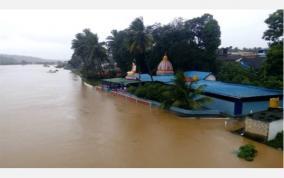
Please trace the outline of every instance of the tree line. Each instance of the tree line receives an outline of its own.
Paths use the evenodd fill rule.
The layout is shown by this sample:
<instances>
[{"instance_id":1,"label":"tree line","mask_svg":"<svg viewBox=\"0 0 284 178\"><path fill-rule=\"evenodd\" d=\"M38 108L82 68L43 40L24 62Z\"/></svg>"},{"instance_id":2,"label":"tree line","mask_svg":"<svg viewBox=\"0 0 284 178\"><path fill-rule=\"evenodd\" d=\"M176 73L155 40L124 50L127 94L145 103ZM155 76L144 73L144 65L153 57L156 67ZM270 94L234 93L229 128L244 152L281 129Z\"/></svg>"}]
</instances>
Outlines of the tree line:
<instances>
[{"instance_id":1,"label":"tree line","mask_svg":"<svg viewBox=\"0 0 284 178\"><path fill-rule=\"evenodd\" d=\"M157 66L166 52L173 65L175 70L195 70L216 71L216 59L218 46L220 45L220 28L217 21L209 14L205 14L200 17L194 18L189 20L185 20L181 18L175 19L168 24L164 25L157 23L149 26L145 26L142 17L138 17L131 22L128 28L121 30L112 30L110 36L103 42L99 42L97 34L93 33L88 29L83 30L83 32L76 34L75 38L72 42L73 55L69 63L74 67L80 67L82 73L87 77L92 78L100 78L104 77L104 64L116 64L123 75L130 70L132 62L136 62L138 73L149 73L151 76L155 74Z\"/></svg>"},{"instance_id":2,"label":"tree line","mask_svg":"<svg viewBox=\"0 0 284 178\"><path fill-rule=\"evenodd\" d=\"M90 31L90 29L84 29L83 32L76 34L75 38L72 42L72 48L74 52L69 63L75 68L79 68L83 77L94 79L99 79L105 77L113 77L118 71L115 65L119 68L121 76L125 76L126 72L130 70L132 62L136 62L138 73L149 73L151 76L155 74L157 66L166 52L176 71L196 70L209 71L215 73L218 80L229 82L251 84L261 86L276 88L283 88L283 10L277 10L264 21L268 25L268 29L264 32L263 39L268 41L269 46L267 58L260 69L245 69L237 63L227 63L216 60L218 48L221 42L220 38L221 32L217 21L209 14L205 14L199 17L187 20L180 18L175 19L171 22L165 25L158 23L151 25L145 26L142 17L138 17L131 22L128 28L121 30L112 30L110 35L104 42L99 42L97 34Z\"/></svg>"}]
</instances>

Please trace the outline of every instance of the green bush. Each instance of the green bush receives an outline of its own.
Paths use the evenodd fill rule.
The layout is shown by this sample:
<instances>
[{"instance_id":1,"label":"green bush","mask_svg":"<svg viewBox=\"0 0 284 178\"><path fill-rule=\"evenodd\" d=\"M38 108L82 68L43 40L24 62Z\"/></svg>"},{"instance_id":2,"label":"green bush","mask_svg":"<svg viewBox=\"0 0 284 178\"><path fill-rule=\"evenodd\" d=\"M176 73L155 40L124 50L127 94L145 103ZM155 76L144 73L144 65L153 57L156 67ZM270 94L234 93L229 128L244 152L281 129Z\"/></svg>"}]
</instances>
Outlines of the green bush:
<instances>
[{"instance_id":1,"label":"green bush","mask_svg":"<svg viewBox=\"0 0 284 178\"><path fill-rule=\"evenodd\" d=\"M162 102L163 100L163 96L162 94L166 91L170 90L170 88L172 87L168 86L162 84L156 83L152 84L147 84L145 85L146 89L146 98L148 99L157 101Z\"/></svg>"},{"instance_id":2,"label":"green bush","mask_svg":"<svg viewBox=\"0 0 284 178\"><path fill-rule=\"evenodd\" d=\"M174 80L175 84L176 85L167 85L159 83L146 83L145 85L141 85L135 89L129 87L128 92L133 94L137 96L138 97L147 99L157 101L161 103L161 107L165 109L169 109L172 106L174 106L186 109L197 109L202 108L202 107L206 102L210 102L211 100L207 97L201 96L201 95L203 91L203 86L199 86L198 88L194 88L193 90L192 83L188 85L185 80L185 76L184 76L183 72L178 72L176 75L176 79Z\"/></svg>"},{"instance_id":3,"label":"green bush","mask_svg":"<svg viewBox=\"0 0 284 178\"><path fill-rule=\"evenodd\" d=\"M145 86L141 86L137 88L134 94L138 97L143 98L147 97L146 96L147 91Z\"/></svg>"},{"instance_id":4,"label":"green bush","mask_svg":"<svg viewBox=\"0 0 284 178\"><path fill-rule=\"evenodd\" d=\"M238 157L246 160L247 161L253 161L253 160L257 153L257 150L256 150L254 145L249 144L245 144L247 145L244 145L239 148Z\"/></svg>"},{"instance_id":5,"label":"green bush","mask_svg":"<svg viewBox=\"0 0 284 178\"><path fill-rule=\"evenodd\" d=\"M279 132L273 140L267 142L267 145L271 146L275 148L282 149L283 151L283 131L281 132Z\"/></svg>"},{"instance_id":6,"label":"green bush","mask_svg":"<svg viewBox=\"0 0 284 178\"><path fill-rule=\"evenodd\" d=\"M171 86L164 85L159 83L147 83L147 84L139 86L140 87L134 87L132 86L127 89L128 92L142 98L147 98L145 99L153 100L161 102L163 101L163 93L166 91L170 91L171 87Z\"/></svg>"},{"instance_id":7,"label":"green bush","mask_svg":"<svg viewBox=\"0 0 284 178\"><path fill-rule=\"evenodd\" d=\"M131 86L127 88L127 91L132 94L134 94L136 90L136 87L132 86Z\"/></svg>"}]
</instances>

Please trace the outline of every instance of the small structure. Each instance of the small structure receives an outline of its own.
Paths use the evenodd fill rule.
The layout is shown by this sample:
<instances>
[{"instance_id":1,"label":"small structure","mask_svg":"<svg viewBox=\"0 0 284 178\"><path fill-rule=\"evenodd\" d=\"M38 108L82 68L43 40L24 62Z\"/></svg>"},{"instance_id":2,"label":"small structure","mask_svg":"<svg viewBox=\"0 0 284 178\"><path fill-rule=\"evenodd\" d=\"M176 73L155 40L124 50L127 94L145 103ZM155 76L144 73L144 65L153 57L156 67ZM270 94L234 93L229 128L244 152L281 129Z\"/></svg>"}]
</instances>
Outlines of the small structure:
<instances>
[{"instance_id":1,"label":"small structure","mask_svg":"<svg viewBox=\"0 0 284 178\"><path fill-rule=\"evenodd\" d=\"M157 75L172 75L174 74L173 67L171 63L168 59L167 55L165 54L162 60L159 64L157 70Z\"/></svg>"},{"instance_id":2,"label":"small structure","mask_svg":"<svg viewBox=\"0 0 284 178\"><path fill-rule=\"evenodd\" d=\"M216 109L225 114L231 116L244 116L250 114L252 111L253 113L266 110L269 106L269 98L279 98L279 102L282 106L283 102L283 95L282 90L277 90L260 87L250 85L227 83L218 81L200 80L193 84L193 89L203 85L203 94L211 98L212 102L205 104L205 107L212 109Z\"/></svg>"},{"instance_id":3,"label":"small structure","mask_svg":"<svg viewBox=\"0 0 284 178\"><path fill-rule=\"evenodd\" d=\"M245 134L255 137L260 138L266 141L269 141L274 139L278 133L283 131L283 110L281 109L273 109L271 108L266 111L263 111L248 115L245 120Z\"/></svg>"},{"instance_id":4,"label":"small structure","mask_svg":"<svg viewBox=\"0 0 284 178\"><path fill-rule=\"evenodd\" d=\"M136 66L134 62L132 63L132 67L131 71L129 71L127 72L127 76L125 78L129 80L136 80L137 79L136 76L137 76L136 73L137 75L136 70Z\"/></svg>"},{"instance_id":5,"label":"small structure","mask_svg":"<svg viewBox=\"0 0 284 178\"><path fill-rule=\"evenodd\" d=\"M137 80L129 80L122 78L111 78L109 79L102 79L101 82L102 88L106 90L123 90L131 84L134 85L136 85L140 82Z\"/></svg>"}]
</instances>

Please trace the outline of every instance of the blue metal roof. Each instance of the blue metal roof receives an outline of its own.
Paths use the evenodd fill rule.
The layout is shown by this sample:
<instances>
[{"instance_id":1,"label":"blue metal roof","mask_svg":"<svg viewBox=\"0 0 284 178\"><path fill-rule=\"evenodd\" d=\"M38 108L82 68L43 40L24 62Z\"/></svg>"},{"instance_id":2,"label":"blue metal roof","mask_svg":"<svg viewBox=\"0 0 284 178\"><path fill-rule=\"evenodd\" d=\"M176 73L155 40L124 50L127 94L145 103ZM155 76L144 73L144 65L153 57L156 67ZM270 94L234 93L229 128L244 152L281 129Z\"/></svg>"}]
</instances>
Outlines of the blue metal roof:
<instances>
[{"instance_id":1,"label":"blue metal roof","mask_svg":"<svg viewBox=\"0 0 284 178\"><path fill-rule=\"evenodd\" d=\"M282 90L277 90L260 87L249 85L240 84L226 83L218 81L215 81L203 80L200 78L206 78L209 74L210 76L210 72L189 71L185 72L186 77L187 76L191 76L198 75L200 80L193 84L194 88L198 86L204 85L204 92L235 98L244 98L251 97L268 96L279 95L283 95ZM159 76L153 76L153 81L156 81L168 84L173 84L173 80L175 79L175 75L167 75L161 76L163 75ZM145 82L150 81L151 81L151 78L149 74L140 74L140 80Z\"/></svg>"},{"instance_id":2,"label":"blue metal roof","mask_svg":"<svg viewBox=\"0 0 284 178\"><path fill-rule=\"evenodd\" d=\"M151 76L153 77L153 81L163 82L164 83L168 84L172 83L175 78L175 76L173 75L158 75L156 76ZM140 74L140 80L144 82L151 81L151 78L149 74Z\"/></svg>"},{"instance_id":3,"label":"blue metal roof","mask_svg":"<svg viewBox=\"0 0 284 178\"><path fill-rule=\"evenodd\" d=\"M257 86L238 84L226 83L218 81L199 80L194 84L193 85L194 88L201 85L204 85L204 91L210 93L237 98L255 97L262 96L264 96L283 95L282 90L277 90L260 87L255 87Z\"/></svg>"},{"instance_id":4,"label":"blue metal roof","mask_svg":"<svg viewBox=\"0 0 284 178\"><path fill-rule=\"evenodd\" d=\"M185 73L184 71L184 75L187 77L191 77L196 76L200 79L198 80L203 80L212 73L210 72L196 71L186 71Z\"/></svg>"},{"instance_id":5,"label":"blue metal roof","mask_svg":"<svg viewBox=\"0 0 284 178\"><path fill-rule=\"evenodd\" d=\"M140 78L139 78L139 74L138 73L137 78L140 79L140 81L145 81L143 82L150 81L151 81L151 78L149 74L140 74Z\"/></svg>"}]
</instances>

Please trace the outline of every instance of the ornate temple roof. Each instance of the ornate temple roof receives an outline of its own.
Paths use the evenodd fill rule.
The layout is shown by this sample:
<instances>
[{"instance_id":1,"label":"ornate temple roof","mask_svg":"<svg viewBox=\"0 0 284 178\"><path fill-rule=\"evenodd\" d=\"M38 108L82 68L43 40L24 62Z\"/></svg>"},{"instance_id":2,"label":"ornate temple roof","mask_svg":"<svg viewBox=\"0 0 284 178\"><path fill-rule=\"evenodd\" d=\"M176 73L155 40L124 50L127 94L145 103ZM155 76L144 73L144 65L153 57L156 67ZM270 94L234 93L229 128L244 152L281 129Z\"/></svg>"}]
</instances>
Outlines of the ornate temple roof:
<instances>
[{"instance_id":1,"label":"ornate temple roof","mask_svg":"<svg viewBox=\"0 0 284 178\"><path fill-rule=\"evenodd\" d=\"M172 64L171 63L168 59L167 55L165 54L162 60L159 64L157 70L157 75L172 75L174 73Z\"/></svg>"}]
</instances>

